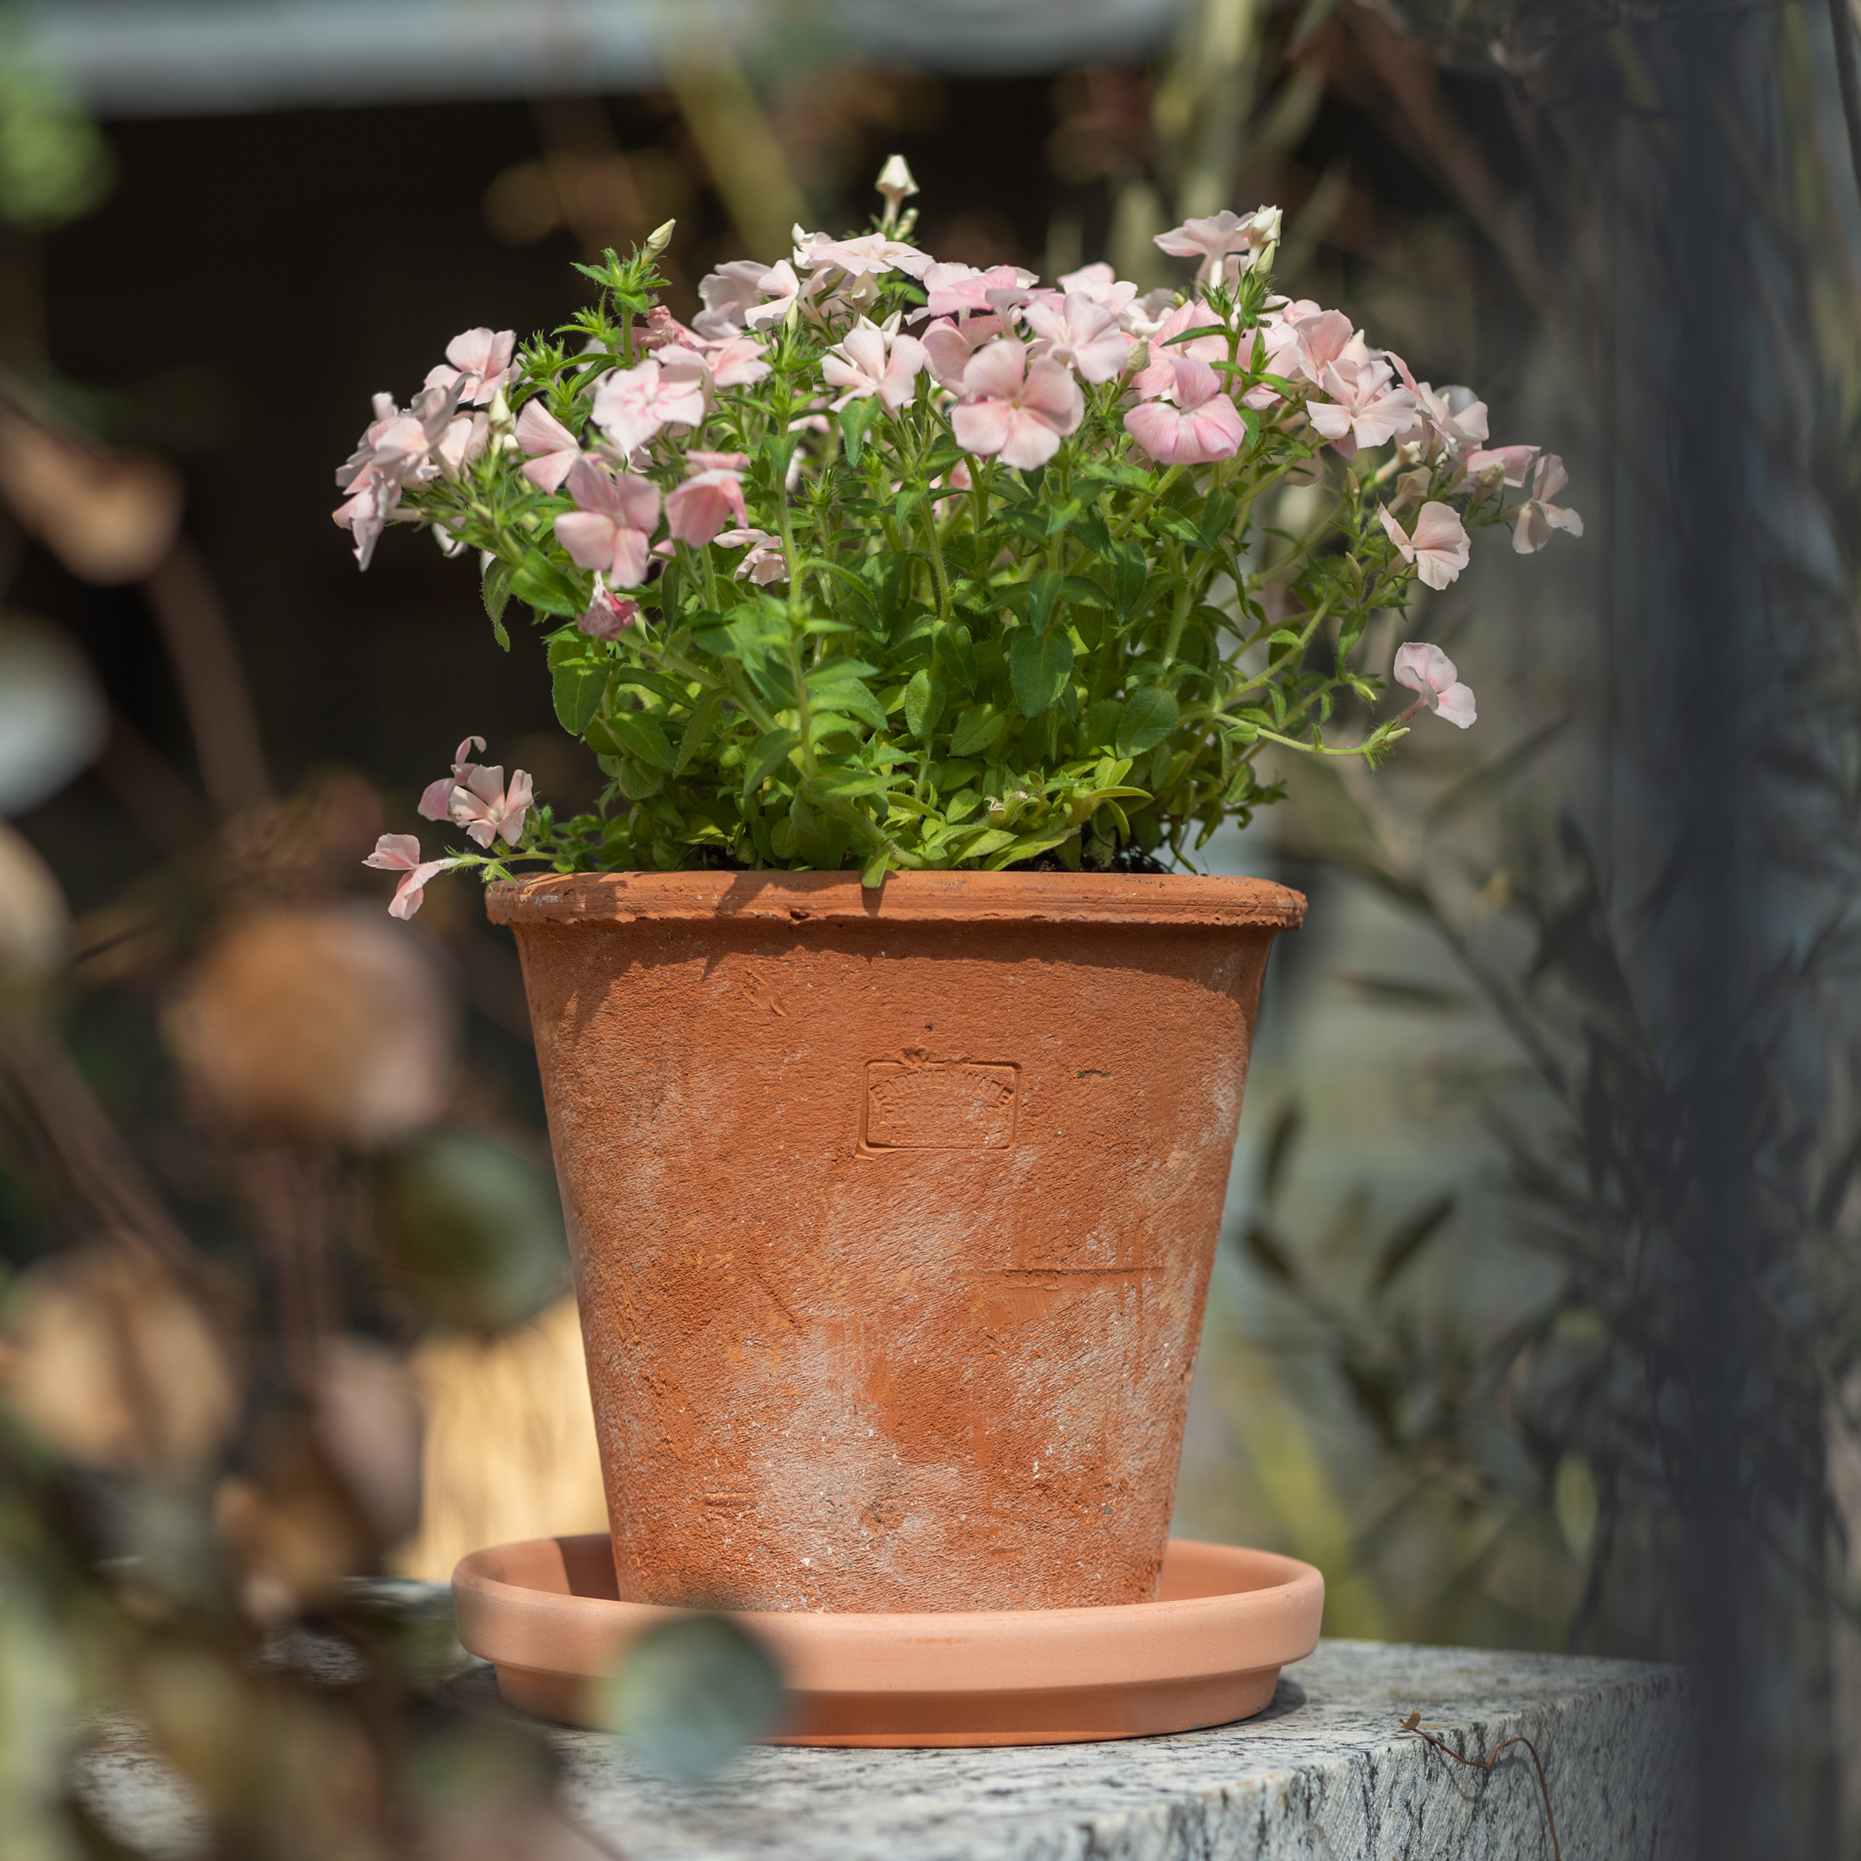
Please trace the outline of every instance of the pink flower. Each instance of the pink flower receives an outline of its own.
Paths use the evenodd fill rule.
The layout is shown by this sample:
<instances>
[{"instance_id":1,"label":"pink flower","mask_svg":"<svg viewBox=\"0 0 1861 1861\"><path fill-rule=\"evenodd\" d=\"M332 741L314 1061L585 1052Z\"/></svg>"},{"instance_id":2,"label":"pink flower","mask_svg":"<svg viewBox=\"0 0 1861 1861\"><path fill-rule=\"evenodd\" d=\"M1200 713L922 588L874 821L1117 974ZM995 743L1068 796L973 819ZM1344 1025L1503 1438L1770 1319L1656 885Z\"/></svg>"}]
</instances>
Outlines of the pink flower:
<instances>
[{"instance_id":1,"label":"pink flower","mask_svg":"<svg viewBox=\"0 0 1861 1861\"><path fill-rule=\"evenodd\" d=\"M581 453L579 443L573 434L547 411L540 397L525 403L515 421L515 438L528 458L521 473L544 493L557 491Z\"/></svg>"},{"instance_id":2,"label":"pink flower","mask_svg":"<svg viewBox=\"0 0 1861 1861\"><path fill-rule=\"evenodd\" d=\"M467 751L486 747L483 737L471 736L459 744L450 776L436 781L424 790L417 809L424 818L461 824L479 845L488 847L499 831L513 847L521 836L524 817L533 800L531 776L522 771L515 771L507 790L501 766L483 766L467 760ZM417 858L417 843L399 836L413 847Z\"/></svg>"},{"instance_id":3,"label":"pink flower","mask_svg":"<svg viewBox=\"0 0 1861 1861\"><path fill-rule=\"evenodd\" d=\"M1083 394L1070 373L1054 361L1040 357L1029 365L1024 344L1013 338L1002 338L981 349L969 362L962 381L966 400L951 411L951 423L959 446L975 455L998 455L1006 465L1024 470L1043 465L1057 453L1062 438L1076 430L1084 416Z\"/></svg>"},{"instance_id":4,"label":"pink flower","mask_svg":"<svg viewBox=\"0 0 1861 1861\"><path fill-rule=\"evenodd\" d=\"M362 571L368 568L380 536L387 523L393 521L401 496L401 485L369 467L355 484L350 495L333 513L334 521L351 532L356 560Z\"/></svg>"},{"instance_id":5,"label":"pink flower","mask_svg":"<svg viewBox=\"0 0 1861 1861\"><path fill-rule=\"evenodd\" d=\"M617 595L605 587L603 578L597 572L594 591L590 604L578 621L578 627L585 635L605 641L615 640L639 618L642 611L638 603L629 598Z\"/></svg>"},{"instance_id":6,"label":"pink flower","mask_svg":"<svg viewBox=\"0 0 1861 1861\"><path fill-rule=\"evenodd\" d=\"M1416 381L1404 359L1390 352L1387 357L1397 369L1405 385L1417 402L1420 417L1454 459L1472 450L1489 438L1488 407L1465 386L1449 386L1437 391L1429 384Z\"/></svg>"},{"instance_id":7,"label":"pink flower","mask_svg":"<svg viewBox=\"0 0 1861 1861\"><path fill-rule=\"evenodd\" d=\"M1379 519L1405 562L1414 565L1421 580L1430 587L1440 591L1453 582L1470 561L1470 540L1458 514L1447 504L1431 500L1420 507L1412 539L1386 507L1379 507Z\"/></svg>"},{"instance_id":8,"label":"pink flower","mask_svg":"<svg viewBox=\"0 0 1861 1861\"><path fill-rule=\"evenodd\" d=\"M787 568L779 540L762 530L754 528L742 528L718 534L713 540L719 547L732 548L747 547L746 553L735 571L735 579L749 579L760 586L787 579Z\"/></svg>"},{"instance_id":9,"label":"pink flower","mask_svg":"<svg viewBox=\"0 0 1861 1861\"><path fill-rule=\"evenodd\" d=\"M511 377L511 363L516 341L514 331L493 332L488 328L477 328L460 333L446 346L447 365L437 365L428 374L425 385L429 388L458 386L458 400L476 405L487 405Z\"/></svg>"},{"instance_id":10,"label":"pink flower","mask_svg":"<svg viewBox=\"0 0 1861 1861\"><path fill-rule=\"evenodd\" d=\"M1131 335L1147 340L1154 335L1165 317L1177 306L1178 293L1166 287L1158 287L1125 306L1118 312L1122 327Z\"/></svg>"},{"instance_id":11,"label":"pink flower","mask_svg":"<svg viewBox=\"0 0 1861 1861\"><path fill-rule=\"evenodd\" d=\"M650 357L630 369L609 373L594 397L593 418L622 454L630 454L668 425L695 426L704 418L706 377L702 364L687 352L672 350L662 358Z\"/></svg>"},{"instance_id":12,"label":"pink flower","mask_svg":"<svg viewBox=\"0 0 1861 1861\"><path fill-rule=\"evenodd\" d=\"M926 368L925 345L912 335L889 334L862 316L845 338L822 359L822 373L828 385L845 390L831 405L836 412L854 400L877 396L888 410L896 412L915 396L917 378Z\"/></svg>"},{"instance_id":13,"label":"pink flower","mask_svg":"<svg viewBox=\"0 0 1861 1861\"><path fill-rule=\"evenodd\" d=\"M936 321L924 330L921 339L929 372L939 385L960 396L963 390L963 376L970 360L979 348L1002 334L1001 319L992 315L970 317L960 323L947 318Z\"/></svg>"},{"instance_id":14,"label":"pink flower","mask_svg":"<svg viewBox=\"0 0 1861 1861\"><path fill-rule=\"evenodd\" d=\"M1173 405L1160 400L1141 403L1126 414L1123 424L1134 440L1152 459L1165 464L1209 462L1234 457L1244 438L1244 425L1231 399L1222 391L1219 378L1204 360L1180 354L1171 362Z\"/></svg>"},{"instance_id":15,"label":"pink flower","mask_svg":"<svg viewBox=\"0 0 1861 1861\"><path fill-rule=\"evenodd\" d=\"M1537 462L1531 496L1517 511L1512 545L1517 553L1533 553L1547 544L1553 530L1563 530L1579 538L1584 533L1581 518L1574 510L1557 506L1549 501L1567 484L1567 473L1559 456L1547 454Z\"/></svg>"},{"instance_id":16,"label":"pink flower","mask_svg":"<svg viewBox=\"0 0 1861 1861\"><path fill-rule=\"evenodd\" d=\"M534 802L532 779L525 771L514 771L507 789L501 765L473 767L467 779L453 788L449 801L449 816L454 823L464 826L469 837L481 847L489 848L500 834L508 846L515 847L521 838L525 816Z\"/></svg>"},{"instance_id":17,"label":"pink flower","mask_svg":"<svg viewBox=\"0 0 1861 1861\"><path fill-rule=\"evenodd\" d=\"M483 751L486 746L483 737L470 736L458 745L450 776L438 779L424 790L417 811L425 818L436 821L451 820L450 800L453 789L465 783L479 766L467 759L469 750Z\"/></svg>"},{"instance_id":18,"label":"pink flower","mask_svg":"<svg viewBox=\"0 0 1861 1861\"><path fill-rule=\"evenodd\" d=\"M694 320L696 332L706 339L729 341L747 329L768 329L784 320L801 287L793 267L786 259L770 268L755 260L729 261L700 280L699 290L704 307Z\"/></svg>"},{"instance_id":19,"label":"pink flower","mask_svg":"<svg viewBox=\"0 0 1861 1861\"><path fill-rule=\"evenodd\" d=\"M1137 286L1133 283L1117 280L1113 268L1109 263L1097 262L1060 276L1056 282L1064 293L1086 297L1120 317L1137 296Z\"/></svg>"},{"instance_id":20,"label":"pink flower","mask_svg":"<svg viewBox=\"0 0 1861 1861\"><path fill-rule=\"evenodd\" d=\"M433 449L433 455L448 478L456 479L466 463L482 455L489 441L489 421L487 415L481 412L471 416L459 416L452 420Z\"/></svg>"},{"instance_id":21,"label":"pink flower","mask_svg":"<svg viewBox=\"0 0 1861 1861\"><path fill-rule=\"evenodd\" d=\"M1074 370L1084 382L1098 384L1115 379L1128 366L1132 340L1122 331L1113 308L1081 293L1069 292L1062 298L1043 298L1026 306L1024 321L1034 339L1033 355L1044 355Z\"/></svg>"},{"instance_id":22,"label":"pink flower","mask_svg":"<svg viewBox=\"0 0 1861 1861\"><path fill-rule=\"evenodd\" d=\"M754 338L739 337L711 347L699 357L713 388L721 389L751 385L772 373L771 365L765 358L764 344Z\"/></svg>"},{"instance_id":23,"label":"pink flower","mask_svg":"<svg viewBox=\"0 0 1861 1861\"><path fill-rule=\"evenodd\" d=\"M616 481L595 461L583 456L568 473L567 488L578 509L554 518L556 536L578 566L601 571L619 586L638 586L645 578L649 542L660 513L660 489L649 480L624 473Z\"/></svg>"},{"instance_id":24,"label":"pink flower","mask_svg":"<svg viewBox=\"0 0 1861 1861\"><path fill-rule=\"evenodd\" d=\"M797 226L794 230L793 263L796 269L813 273L838 270L852 280L876 280L892 270L900 270L914 278L923 278L935 261L930 256L907 243L876 232L838 241L823 233L807 233Z\"/></svg>"},{"instance_id":25,"label":"pink flower","mask_svg":"<svg viewBox=\"0 0 1861 1861\"><path fill-rule=\"evenodd\" d=\"M666 517L672 538L698 548L711 542L723 528L727 515L734 515L739 526L747 522L741 474L749 462L747 455L693 451L687 455L688 479L671 493L666 502Z\"/></svg>"},{"instance_id":26,"label":"pink flower","mask_svg":"<svg viewBox=\"0 0 1861 1861\"><path fill-rule=\"evenodd\" d=\"M1133 378L1130 389L1139 400L1172 396L1176 387L1172 364L1176 359L1190 357L1209 363L1229 360L1229 337L1220 331L1216 313L1202 301L1191 299L1167 312L1148 339L1148 361ZM1192 329L1209 329L1214 332L1182 342L1171 340Z\"/></svg>"},{"instance_id":27,"label":"pink flower","mask_svg":"<svg viewBox=\"0 0 1861 1861\"><path fill-rule=\"evenodd\" d=\"M1477 478L1490 471L1498 472L1503 483L1514 488L1522 488L1529 474L1532 461L1542 449L1534 445L1515 445L1488 449L1477 449L1468 453L1464 461L1466 475Z\"/></svg>"},{"instance_id":28,"label":"pink flower","mask_svg":"<svg viewBox=\"0 0 1861 1861\"><path fill-rule=\"evenodd\" d=\"M1405 434L1415 425L1418 409L1416 397L1407 390L1392 386L1392 372L1386 362L1339 359L1326 364L1322 386L1330 401L1308 400L1307 413L1314 429L1332 442L1343 457L1351 457L1360 446L1380 446L1398 434Z\"/></svg>"},{"instance_id":29,"label":"pink flower","mask_svg":"<svg viewBox=\"0 0 1861 1861\"><path fill-rule=\"evenodd\" d=\"M1279 349L1270 330L1266 331L1269 347L1281 364L1275 371L1290 377L1302 375L1315 386L1322 383L1326 367L1335 360L1366 360L1369 352L1355 335L1349 318L1337 310L1309 313L1287 325L1291 340L1281 339Z\"/></svg>"},{"instance_id":30,"label":"pink flower","mask_svg":"<svg viewBox=\"0 0 1861 1861\"><path fill-rule=\"evenodd\" d=\"M336 472L336 483L351 494L333 515L337 524L351 530L358 564L366 570L384 525L394 520L405 485L430 482L443 469L437 453L453 428L459 390L456 383L422 389L408 410L398 409L390 396L382 392L374 397L375 419L366 430L356 453Z\"/></svg>"},{"instance_id":31,"label":"pink flower","mask_svg":"<svg viewBox=\"0 0 1861 1861\"><path fill-rule=\"evenodd\" d=\"M424 862L420 860L419 842L415 836L386 834L379 837L375 851L362 862L367 867L404 873L388 907L391 916L405 920L415 914L422 904L425 885L437 874L461 863L457 858L446 858Z\"/></svg>"},{"instance_id":32,"label":"pink flower","mask_svg":"<svg viewBox=\"0 0 1861 1861\"><path fill-rule=\"evenodd\" d=\"M970 312L993 313L999 316L1028 301L1030 289L1037 281L1037 275L1009 265L999 265L986 270L960 263L933 263L921 276L928 295L927 306L914 314L914 321L927 317L960 316Z\"/></svg>"},{"instance_id":33,"label":"pink flower","mask_svg":"<svg viewBox=\"0 0 1861 1861\"><path fill-rule=\"evenodd\" d=\"M1477 718L1475 696L1470 687L1458 681L1456 666L1437 645L1412 642L1400 646L1394 658L1393 675L1397 683L1422 695L1404 716L1425 707L1463 730L1471 726Z\"/></svg>"},{"instance_id":34,"label":"pink flower","mask_svg":"<svg viewBox=\"0 0 1861 1861\"><path fill-rule=\"evenodd\" d=\"M1235 276L1253 262L1254 255L1279 241L1282 212L1276 207L1264 207L1244 218L1226 209L1208 218L1187 220L1178 227L1155 237L1154 243L1164 252L1177 257L1200 257L1197 279L1208 284L1222 277L1231 284Z\"/></svg>"}]
</instances>

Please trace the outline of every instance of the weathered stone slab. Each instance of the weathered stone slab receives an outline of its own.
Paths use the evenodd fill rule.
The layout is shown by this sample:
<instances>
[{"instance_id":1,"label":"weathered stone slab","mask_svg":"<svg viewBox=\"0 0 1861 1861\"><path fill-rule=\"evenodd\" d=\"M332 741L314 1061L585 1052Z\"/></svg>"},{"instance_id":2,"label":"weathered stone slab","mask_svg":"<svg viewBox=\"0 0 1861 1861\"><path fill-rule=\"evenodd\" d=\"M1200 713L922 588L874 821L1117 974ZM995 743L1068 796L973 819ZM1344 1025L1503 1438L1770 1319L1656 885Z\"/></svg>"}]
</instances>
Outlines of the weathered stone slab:
<instances>
[{"instance_id":1,"label":"weathered stone slab","mask_svg":"<svg viewBox=\"0 0 1861 1861\"><path fill-rule=\"evenodd\" d=\"M971 1751L754 1748L706 1785L676 1785L642 1775L616 1739L559 1728L549 1734L564 1761L564 1810L630 1861L1091 1861L1530 1861L1553 1854L1534 1770L1522 1746L1507 1752L1489 1775L1465 1768L1398 1727L1414 1709L1425 1729L1471 1757L1523 1732L1543 1757L1565 1861L1687 1861L1694 1849L1691 1705L1679 1670L1633 1663L1331 1640L1284 1676L1272 1708L1251 1722L1201 1733L1102 1744ZM119 1749L89 1777L86 1793L120 1834L136 1833L139 1805L162 1830L161 1853L191 1852L172 1785ZM457 1697L502 1712L490 1671L480 1666L453 1683Z\"/></svg>"},{"instance_id":2,"label":"weathered stone slab","mask_svg":"<svg viewBox=\"0 0 1861 1861\"><path fill-rule=\"evenodd\" d=\"M566 1764L566 1808L635 1861L1070 1861L1511 1861L1553 1853L1535 1775L1525 1750L1514 1746L1488 1776L1462 1767L1397 1727L1416 1708L1426 1730L1472 1756L1521 1731L1532 1739L1545 1763L1565 1861L1682 1861L1693 1853L1691 1726L1684 1678L1676 1669L1598 1660L1330 1641L1285 1676L1269 1713L1237 1726L1199 1733L1104 1744L979 1751L876 1751L757 1748L708 1785L679 1787L641 1777L616 1742L584 1731L555 1735Z\"/></svg>"}]
</instances>

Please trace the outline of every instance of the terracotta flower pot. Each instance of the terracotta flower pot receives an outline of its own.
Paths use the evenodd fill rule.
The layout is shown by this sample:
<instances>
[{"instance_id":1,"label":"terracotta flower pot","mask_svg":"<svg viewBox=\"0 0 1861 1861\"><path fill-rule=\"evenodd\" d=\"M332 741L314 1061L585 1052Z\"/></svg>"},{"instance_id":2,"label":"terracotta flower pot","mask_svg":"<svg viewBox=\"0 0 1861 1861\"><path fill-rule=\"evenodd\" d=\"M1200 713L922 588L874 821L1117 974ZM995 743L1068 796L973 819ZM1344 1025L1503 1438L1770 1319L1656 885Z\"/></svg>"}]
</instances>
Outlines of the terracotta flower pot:
<instances>
[{"instance_id":1,"label":"terracotta flower pot","mask_svg":"<svg viewBox=\"0 0 1861 1861\"><path fill-rule=\"evenodd\" d=\"M768 1610L889 1611L1044 1609L1150 1601L1157 1593L1188 1394L1265 963L1274 932L1300 922L1303 898L1260 880L1064 874L893 874L876 895L845 873L633 873L541 878L494 888L489 909L519 940L569 1230L622 1599Z\"/></svg>"}]
</instances>

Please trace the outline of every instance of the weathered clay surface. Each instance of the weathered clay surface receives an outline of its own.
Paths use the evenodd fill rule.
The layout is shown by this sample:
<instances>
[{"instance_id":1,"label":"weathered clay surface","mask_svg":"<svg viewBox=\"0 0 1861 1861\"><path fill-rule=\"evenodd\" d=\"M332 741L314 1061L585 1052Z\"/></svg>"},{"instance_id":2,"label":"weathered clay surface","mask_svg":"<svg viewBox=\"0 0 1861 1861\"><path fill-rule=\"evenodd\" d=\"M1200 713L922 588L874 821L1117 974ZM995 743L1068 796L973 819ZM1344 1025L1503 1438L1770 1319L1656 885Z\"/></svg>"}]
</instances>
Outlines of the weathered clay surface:
<instances>
[{"instance_id":1,"label":"weathered clay surface","mask_svg":"<svg viewBox=\"0 0 1861 1861\"><path fill-rule=\"evenodd\" d=\"M1148 1601L1164 1545L1188 1391L1262 977L1274 929L1298 922L1303 900L1261 881L968 874L896 875L877 901L845 874L635 874L534 880L493 893L492 914L514 925L521 950L570 1232L622 1594L643 1601L789 1610L1020 1609Z\"/></svg>"}]
</instances>

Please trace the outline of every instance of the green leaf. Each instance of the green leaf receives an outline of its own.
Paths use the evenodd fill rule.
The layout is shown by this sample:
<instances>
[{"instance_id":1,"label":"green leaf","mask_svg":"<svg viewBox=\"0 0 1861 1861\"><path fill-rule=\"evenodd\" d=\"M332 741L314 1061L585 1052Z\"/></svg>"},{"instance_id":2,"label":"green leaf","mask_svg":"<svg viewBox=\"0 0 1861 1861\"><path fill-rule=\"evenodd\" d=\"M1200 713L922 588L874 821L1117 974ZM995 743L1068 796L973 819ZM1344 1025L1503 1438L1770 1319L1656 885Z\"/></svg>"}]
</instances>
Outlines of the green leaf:
<instances>
[{"instance_id":1,"label":"green leaf","mask_svg":"<svg viewBox=\"0 0 1861 1861\"><path fill-rule=\"evenodd\" d=\"M848 461L857 467L869 428L882 407L875 394L848 403L839 416Z\"/></svg>"},{"instance_id":2,"label":"green leaf","mask_svg":"<svg viewBox=\"0 0 1861 1861\"><path fill-rule=\"evenodd\" d=\"M777 729L764 734L757 742L745 761L742 789L745 795L753 794L769 776L782 766L790 752L800 744L800 734L792 729Z\"/></svg>"},{"instance_id":3,"label":"green leaf","mask_svg":"<svg viewBox=\"0 0 1861 1861\"><path fill-rule=\"evenodd\" d=\"M1125 702L1117 726L1115 746L1122 757L1136 755L1161 743L1175 727L1178 717L1178 705L1172 694L1158 687L1143 687L1130 695Z\"/></svg>"},{"instance_id":4,"label":"green leaf","mask_svg":"<svg viewBox=\"0 0 1861 1861\"><path fill-rule=\"evenodd\" d=\"M951 744L952 755L960 757L987 749L999 740L1006 730L1008 717L993 705L984 703L972 706L964 712L956 727Z\"/></svg>"},{"instance_id":5,"label":"green leaf","mask_svg":"<svg viewBox=\"0 0 1861 1861\"><path fill-rule=\"evenodd\" d=\"M988 829L979 832L964 842L960 856L965 859L984 858L1014 844L1018 836L1008 829Z\"/></svg>"},{"instance_id":6,"label":"green leaf","mask_svg":"<svg viewBox=\"0 0 1861 1861\"><path fill-rule=\"evenodd\" d=\"M1212 552L1224 540L1238 508L1237 500L1230 494L1218 491L1210 494L1203 505L1199 527L1201 547Z\"/></svg>"},{"instance_id":7,"label":"green leaf","mask_svg":"<svg viewBox=\"0 0 1861 1861\"><path fill-rule=\"evenodd\" d=\"M1055 701L1070 675L1074 660L1073 646L1060 629L1039 633L1029 625L1014 631L1008 653L1013 690L1020 708L1030 718L1036 717Z\"/></svg>"},{"instance_id":8,"label":"green leaf","mask_svg":"<svg viewBox=\"0 0 1861 1861\"><path fill-rule=\"evenodd\" d=\"M969 696L973 696L977 690L978 676L974 646L968 629L960 624L939 626L933 638L934 651Z\"/></svg>"},{"instance_id":9,"label":"green leaf","mask_svg":"<svg viewBox=\"0 0 1861 1861\"><path fill-rule=\"evenodd\" d=\"M603 720L609 730L630 754L649 766L670 773L677 767L677 758L659 721L650 713L629 710L622 708L609 713Z\"/></svg>"},{"instance_id":10,"label":"green leaf","mask_svg":"<svg viewBox=\"0 0 1861 1861\"><path fill-rule=\"evenodd\" d=\"M606 660L592 661L583 659L557 665L552 669L552 696L556 714L564 729L574 736L582 736L599 711L611 669Z\"/></svg>"},{"instance_id":11,"label":"green leaf","mask_svg":"<svg viewBox=\"0 0 1861 1861\"><path fill-rule=\"evenodd\" d=\"M1092 749L1110 748L1115 742L1118 723L1124 708L1119 699L1098 699L1087 710L1081 737L1082 745Z\"/></svg>"},{"instance_id":12,"label":"green leaf","mask_svg":"<svg viewBox=\"0 0 1861 1861\"><path fill-rule=\"evenodd\" d=\"M1148 584L1149 570L1142 549L1133 544L1125 544L1115 557L1113 595L1115 608L1121 618L1129 620L1141 604Z\"/></svg>"},{"instance_id":13,"label":"green leaf","mask_svg":"<svg viewBox=\"0 0 1861 1861\"><path fill-rule=\"evenodd\" d=\"M588 607L588 595L569 575L535 549L509 570L508 590L538 612L578 618Z\"/></svg>"},{"instance_id":14,"label":"green leaf","mask_svg":"<svg viewBox=\"0 0 1861 1861\"><path fill-rule=\"evenodd\" d=\"M806 674L811 701L817 711L836 712L855 717L881 731L887 728L886 711L859 675L860 662L838 660Z\"/></svg>"},{"instance_id":15,"label":"green leaf","mask_svg":"<svg viewBox=\"0 0 1861 1861\"><path fill-rule=\"evenodd\" d=\"M947 699L946 685L940 667L921 668L906 685L904 704L907 727L915 738L923 740L929 737L943 713Z\"/></svg>"},{"instance_id":16,"label":"green leaf","mask_svg":"<svg viewBox=\"0 0 1861 1861\"><path fill-rule=\"evenodd\" d=\"M503 625L503 615L511 594L511 567L500 558L493 557L485 569L481 584L481 594L486 612L492 623L495 636L503 649L509 651L509 636Z\"/></svg>"},{"instance_id":17,"label":"green leaf","mask_svg":"<svg viewBox=\"0 0 1861 1861\"><path fill-rule=\"evenodd\" d=\"M724 695L721 689L713 689L703 699L692 713L681 736L673 772L675 776L682 774L713 728L721 708Z\"/></svg>"},{"instance_id":18,"label":"green leaf","mask_svg":"<svg viewBox=\"0 0 1861 1861\"><path fill-rule=\"evenodd\" d=\"M724 1766L744 1744L773 1727L781 1705L782 1679L773 1656L734 1619L714 1614L684 1616L650 1629L633 1642L617 1675L603 1688L602 1718L627 1741L636 1760L647 1770L685 1782L700 1780Z\"/></svg>"},{"instance_id":19,"label":"green leaf","mask_svg":"<svg viewBox=\"0 0 1861 1861\"><path fill-rule=\"evenodd\" d=\"M1037 630L1045 630L1066 579L1056 571L1043 569L1035 573L1027 583L1026 616L1029 625Z\"/></svg>"},{"instance_id":20,"label":"green leaf","mask_svg":"<svg viewBox=\"0 0 1861 1861\"><path fill-rule=\"evenodd\" d=\"M1382 1293L1443 1227L1456 1208L1458 1195L1448 1191L1434 1198L1399 1224L1387 1238L1381 1250L1372 1282L1375 1292Z\"/></svg>"}]
</instances>

